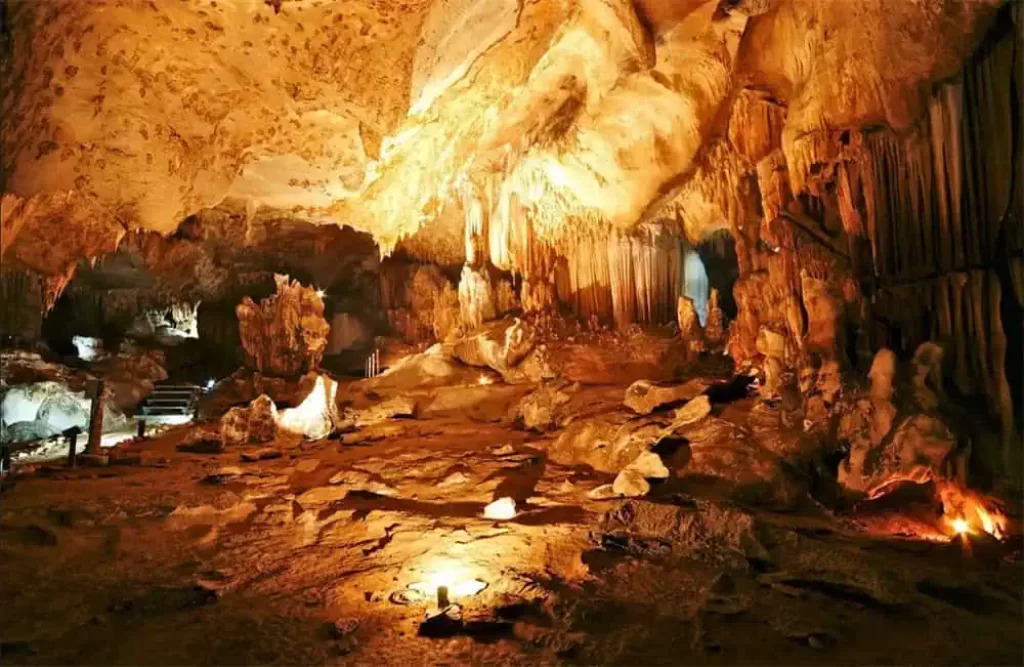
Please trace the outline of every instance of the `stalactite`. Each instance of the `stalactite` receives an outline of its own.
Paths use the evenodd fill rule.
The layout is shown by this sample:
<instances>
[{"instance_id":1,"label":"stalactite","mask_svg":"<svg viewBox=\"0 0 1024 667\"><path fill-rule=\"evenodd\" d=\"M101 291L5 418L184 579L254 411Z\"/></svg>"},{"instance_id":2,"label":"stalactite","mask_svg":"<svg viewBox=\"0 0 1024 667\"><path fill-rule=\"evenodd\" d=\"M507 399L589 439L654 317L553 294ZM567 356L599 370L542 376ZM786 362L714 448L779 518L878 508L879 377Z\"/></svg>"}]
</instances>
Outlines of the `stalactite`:
<instances>
[{"instance_id":1,"label":"stalactite","mask_svg":"<svg viewBox=\"0 0 1024 667\"><path fill-rule=\"evenodd\" d=\"M744 89L737 96L733 104L728 130L728 138L733 147L752 164L756 163L781 145L782 132L786 117L786 107L767 97L763 93L750 89Z\"/></svg>"}]
</instances>

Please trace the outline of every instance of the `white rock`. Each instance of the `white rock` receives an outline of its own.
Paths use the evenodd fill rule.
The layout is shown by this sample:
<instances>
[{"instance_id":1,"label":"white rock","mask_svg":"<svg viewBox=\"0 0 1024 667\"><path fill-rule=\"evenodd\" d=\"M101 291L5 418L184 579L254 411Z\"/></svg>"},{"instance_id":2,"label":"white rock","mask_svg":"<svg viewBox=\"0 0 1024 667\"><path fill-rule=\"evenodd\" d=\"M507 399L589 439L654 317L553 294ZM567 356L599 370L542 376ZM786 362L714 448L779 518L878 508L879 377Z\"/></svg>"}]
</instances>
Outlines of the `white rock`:
<instances>
[{"instance_id":1,"label":"white rock","mask_svg":"<svg viewBox=\"0 0 1024 667\"><path fill-rule=\"evenodd\" d=\"M650 490L650 485L639 471L626 469L619 473L612 486L613 490L616 495L628 497L638 497L646 495Z\"/></svg>"},{"instance_id":2,"label":"white rock","mask_svg":"<svg viewBox=\"0 0 1024 667\"><path fill-rule=\"evenodd\" d=\"M487 505L484 510L484 518L498 520L506 520L514 518L516 514L516 505L514 500L509 497L503 497Z\"/></svg>"},{"instance_id":3,"label":"white rock","mask_svg":"<svg viewBox=\"0 0 1024 667\"><path fill-rule=\"evenodd\" d=\"M669 477L669 471L662 461L659 455L653 452L644 452L624 469L639 472L645 479L665 479Z\"/></svg>"}]
</instances>

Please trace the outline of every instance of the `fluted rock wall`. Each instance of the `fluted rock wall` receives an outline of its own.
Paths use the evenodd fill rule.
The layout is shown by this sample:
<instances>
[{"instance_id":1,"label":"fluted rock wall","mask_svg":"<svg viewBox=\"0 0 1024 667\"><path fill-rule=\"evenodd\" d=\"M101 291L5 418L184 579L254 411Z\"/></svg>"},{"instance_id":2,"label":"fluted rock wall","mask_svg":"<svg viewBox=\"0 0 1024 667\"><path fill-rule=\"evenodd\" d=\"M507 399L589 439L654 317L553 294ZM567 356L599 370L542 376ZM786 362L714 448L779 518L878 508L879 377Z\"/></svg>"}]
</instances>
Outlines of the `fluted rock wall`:
<instances>
[{"instance_id":1,"label":"fluted rock wall","mask_svg":"<svg viewBox=\"0 0 1024 667\"><path fill-rule=\"evenodd\" d=\"M314 289L291 280L286 276L275 276L277 292L256 304L246 296L236 309L240 338L245 352L246 364L266 375L283 376L296 376L317 368L326 348L329 326L324 318L324 303Z\"/></svg>"}]
</instances>

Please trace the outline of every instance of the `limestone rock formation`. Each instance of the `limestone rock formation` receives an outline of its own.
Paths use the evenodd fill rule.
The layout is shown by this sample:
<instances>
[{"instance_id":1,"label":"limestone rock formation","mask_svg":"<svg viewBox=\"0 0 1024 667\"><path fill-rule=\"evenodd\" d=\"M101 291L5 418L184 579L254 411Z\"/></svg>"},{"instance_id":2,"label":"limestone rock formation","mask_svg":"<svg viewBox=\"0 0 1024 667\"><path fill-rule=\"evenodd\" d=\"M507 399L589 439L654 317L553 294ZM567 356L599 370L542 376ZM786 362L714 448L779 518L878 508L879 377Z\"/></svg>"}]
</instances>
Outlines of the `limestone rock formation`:
<instances>
[{"instance_id":1,"label":"limestone rock formation","mask_svg":"<svg viewBox=\"0 0 1024 667\"><path fill-rule=\"evenodd\" d=\"M641 471L634 469L626 468L616 476L612 486L613 491L617 496L632 497L640 497L646 495L650 490L650 485L644 477Z\"/></svg>"},{"instance_id":2,"label":"limestone rock formation","mask_svg":"<svg viewBox=\"0 0 1024 667\"><path fill-rule=\"evenodd\" d=\"M685 296L679 296L677 304L677 321L681 336L691 356L705 350L704 332L701 326L699 317L692 299Z\"/></svg>"},{"instance_id":3,"label":"limestone rock formation","mask_svg":"<svg viewBox=\"0 0 1024 667\"><path fill-rule=\"evenodd\" d=\"M268 375L295 376L317 369L326 346L329 327L323 316L325 304L314 289L290 280L287 276L276 275L277 293L256 304L247 296L236 309L239 322L239 331L246 358L246 364Z\"/></svg>"},{"instance_id":4,"label":"limestone rock formation","mask_svg":"<svg viewBox=\"0 0 1024 667\"><path fill-rule=\"evenodd\" d=\"M707 308L707 317L704 332L705 337L712 346L718 346L724 343L726 339L726 330L725 315L721 307L720 302L719 290L716 288L711 288Z\"/></svg>"},{"instance_id":5,"label":"limestone rock formation","mask_svg":"<svg viewBox=\"0 0 1024 667\"><path fill-rule=\"evenodd\" d=\"M557 386L544 384L520 400L515 409L515 416L525 429L544 432L557 426L561 407L571 400L571 396Z\"/></svg>"},{"instance_id":6,"label":"limestone rock formation","mask_svg":"<svg viewBox=\"0 0 1024 667\"><path fill-rule=\"evenodd\" d=\"M223 446L231 448L236 448L251 444L258 444L273 441L277 436L278 430L277 425L278 413L273 401L267 395L261 395L252 401L249 406L231 408L220 420L220 436Z\"/></svg>"},{"instance_id":7,"label":"limestone rock formation","mask_svg":"<svg viewBox=\"0 0 1024 667\"><path fill-rule=\"evenodd\" d=\"M685 401L689 401L702 393L709 387L709 383L699 378L695 378L681 385L669 386L656 385L646 380L639 380L630 385L625 392L624 404L638 414L644 415L649 414L661 406Z\"/></svg>"},{"instance_id":8,"label":"limestone rock formation","mask_svg":"<svg viewBox=\"0 0 1024 667\"><path fill-rule=\"evenodd\" d=\"M536 344L536 333L525 320L515 319L513 320L501 320L489 323L478 331L456 341L453 348L453 355L468 365L490 368L500 373L510 382L520 380L515 371L516 367L527 358ZM539 381L541 377L535 377L532 381Z\"/></svg>"},{"instance_id":9,"label":"limestone rock formation","mask_svg":"<svg viewBox=\"0 0 1024 667\"><path fill-rule=\"evenodd\" d=\"M634 414L604 414L591 419L573 421L560 433L558 438L545 446L552 460L567 464L585 463L597 470L618 473L645 452L649 451L662 434L663 427L659 423L649 419L636 419Z\"/></svg>"},{"instance_id":10,"label":"limestone rock formation","mask_svg":"<svg viewBox=\"0 0 1024 667\"><path fill-rule=\"evenodd\" d=\"M661 457L657 453L648 451L641 454L623 470L626 471L634 471L640 474L646 479L665 479L669 477L669 471L662 461Z\"/></svg>"},{"instance_id":11,"label":"limestone rock formation","mask_svg":"<svg viewBox=\"0 0 1024 667\"><path fill-rule=\"evenodd\" d=\"M675 412L673 416L673 427L677 428L698 422L709 414L712 408L709 396L703 395L696 397L689 401Z\"/></svg>"},{"instance_id":12,"label":"limestone rock formation","mask_svg":"<svg viewBox=\"0 0 1024 667\"><path fill-rule=\"evenodd\" d=\"M10 442L41 439L57 435L75 426L85 433L89 423L91 399L86 391L74 391L62 382L44 381L5 388L0 403L0 414L4 430L2 438L3 442ZM128 428L128 423L108 392L104 399L104 414L103 431L108 432Z\"/></svg>"},{"instance_id":13,"label":"limestone rock formation","mask_svg":"<svg viewBox=\"0 0 1024 667\"><path fill-rule=\"evenodd\" d=\"M486 322L492 320L497 316L499 311L495 291L487 275L467 265L463 267L458 290L458 296L462 323L470 330L477 329Z\"/></svg>"},{"instance_id":14,"label":"limestone rock formation","mask_svg":"<svg viewBox=\"0 0 1024 667\"><path fill-rule=\"evenodd\" d=\"M356 421L356 426L360 428L386 422L394 418L415 417L417 407L416 400L412 397L399 395L383 401L369 408L359 411Z\"/></svg>"},{"instance_id":15,"label":"limestone rock formation","mask_svg":"<svg viewBox=\"0 0 1024 667\"><path fill-rule=\"evenodd\" d=\"M316 375L314 383L307 396L295 406L282 410L277 419L277 423L281 430L312 441L328 438L341 424L342 420L338 413L336 402L338 382L324 375Z\"/></svg>"}]
</instances>

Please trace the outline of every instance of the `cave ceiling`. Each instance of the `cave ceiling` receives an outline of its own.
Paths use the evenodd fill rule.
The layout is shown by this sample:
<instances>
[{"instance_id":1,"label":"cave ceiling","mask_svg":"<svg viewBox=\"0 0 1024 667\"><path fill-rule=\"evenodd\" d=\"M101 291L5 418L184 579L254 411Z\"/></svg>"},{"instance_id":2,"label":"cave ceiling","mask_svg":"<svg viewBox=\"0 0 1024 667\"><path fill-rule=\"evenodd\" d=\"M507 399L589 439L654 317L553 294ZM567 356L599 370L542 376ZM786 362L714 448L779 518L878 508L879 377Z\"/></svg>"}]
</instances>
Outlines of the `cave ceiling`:
<instances>
[{"instance_id":1,"label":"cave ceiling","mask_svg":"<svg viewBox=\"0 0 1024 667\"><path fill-rule=\"evenodd\" d=\"M464 229L490 217L491 259L503 269L519 268L492 230L508 230L518 215L530 217L530 234L566 255L579 237L627 231L651 224L674 225L691 240L701 238L763 204L764 192L745 192L743 178L775 151L795 193L811 188L821 165L834 158L836 132L882 126L905 131L924 113L932 84L954 75L990 25L1001 2L940 0L835 2L815 0L273 0L152 1L54 0L5 3L0 140L3 148L3 262L54 276L83 259L110 252L135 229L170 235L189 217L216 208L244 226L257 218L345 226L371 234L384 254L396 249L420 259L455 265L465 260Z\"/></svg>"}]
</instances>

